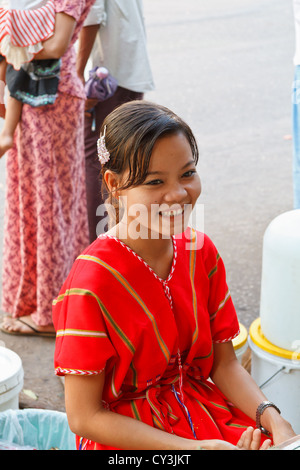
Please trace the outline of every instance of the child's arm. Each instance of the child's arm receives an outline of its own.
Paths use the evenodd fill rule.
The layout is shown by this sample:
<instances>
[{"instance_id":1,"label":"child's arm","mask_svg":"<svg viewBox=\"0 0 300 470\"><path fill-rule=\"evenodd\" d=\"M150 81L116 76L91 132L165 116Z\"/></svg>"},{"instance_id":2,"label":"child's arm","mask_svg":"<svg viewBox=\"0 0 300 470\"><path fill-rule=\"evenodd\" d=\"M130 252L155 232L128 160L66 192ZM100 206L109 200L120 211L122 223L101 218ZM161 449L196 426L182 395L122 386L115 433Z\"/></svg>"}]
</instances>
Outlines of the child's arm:
<instances>
[{"instance_id":1,"label":"child's arm","mask_svg":"<svg viewBox=\"0 0 300 470\"><path fill-rule=\"evenodd\" d=\"M76 24L76 22L74 18L64 13L57 13L55 17L55 23L54 34L50 38L43 42L43 48L35 57L36 60L51 59L58 59L62 57L66 51L71 40Z\"/></svg>"},{"instance_id":2,"label":"child's arm","mask_svg":"<svg viewBox=\"0 0 300 470\"><path fill-rule=\"evenodd\" d=\"M102 394L105 378L105 371L98 375L88 376L66 375L65 382L66 409L70 428L75 433L80 436L102 444L120 449L129 450L197 450L198 448L232 450L237 447L224 441L214 440L205 440L201 441L186 439L150 426L140 421L105 409L102 405ZM249 428L241 437L238 448L245 449L259 449L260 441L260 431Z\"/></svg>"}]
</instances>

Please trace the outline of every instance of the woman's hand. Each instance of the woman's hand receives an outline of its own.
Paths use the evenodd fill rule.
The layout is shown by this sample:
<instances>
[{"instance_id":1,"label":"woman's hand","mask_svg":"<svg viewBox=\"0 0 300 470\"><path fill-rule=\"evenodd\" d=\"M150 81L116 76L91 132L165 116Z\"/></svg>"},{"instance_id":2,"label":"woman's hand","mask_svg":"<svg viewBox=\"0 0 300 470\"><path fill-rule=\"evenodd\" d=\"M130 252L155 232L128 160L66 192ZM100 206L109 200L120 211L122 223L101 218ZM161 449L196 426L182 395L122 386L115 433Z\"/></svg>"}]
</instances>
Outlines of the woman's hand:
<instances>
[{"instance_id":1,"label":"woman's hand","mask_svg":"<svg viewBox=\"0 0 300 470\"><path fill-rule=\"evenodd\" d=\"M278 445L283 442L296 436L296 434L293 430L291 426L287 421L283 420L280 426L275 428L272 432L273 441L274 445Z\"/></svg>"},{"instance_id":2,"label":"woman's hand","mask_svg":"<svg viewBox=\"0 0 300 470\"><path fill-rule=\"evenodd\" d=\"M282 417L275 408L271 407L266 408L261 416L261 423L263 427L269 431L272 435L274 445L278 445L283 442L297 435L292 428L291 424Z\"/></svg>"},{"instance_id":3,"label":"woman's hand","mask_svg":"<svg viewBox=\"0 0 300 470\"><path fill-rule=\"evenodd\" d=\"M85 111L89 111L90 110L96 106L98 102L98 100L94 99L89 99L87 98L85 102Z\"/></svg>"},{"instance_id":4,"label":"woman's hand","mask_svg":"<svg viewBox=\"0 0 300 470\"><path fill-rule=\"evenodd\" d=\"M261 444L261 432L259 429L255 429L252 427L248 427L246 431L242 434L236 446L237 451L238 450L265 450L271 447L272 443L271 439L268 439L264 441L262 445Z\"/></svg>"},{"instance_id":5,"label":"woman's hand","mask_svg":"<svg viewBox=\"0 0 300 470\"><path fill-rule=\"evenodd\" d=\"M265 440L261 446L261 431L252 427L248 427L242 434L237 444L234 445L226 441L218 440L213 440L199 441L198 445L197 450L203 449L208 450L266 450L271 447L272 443L270 439Z\"/></svg>"}]
</instances>

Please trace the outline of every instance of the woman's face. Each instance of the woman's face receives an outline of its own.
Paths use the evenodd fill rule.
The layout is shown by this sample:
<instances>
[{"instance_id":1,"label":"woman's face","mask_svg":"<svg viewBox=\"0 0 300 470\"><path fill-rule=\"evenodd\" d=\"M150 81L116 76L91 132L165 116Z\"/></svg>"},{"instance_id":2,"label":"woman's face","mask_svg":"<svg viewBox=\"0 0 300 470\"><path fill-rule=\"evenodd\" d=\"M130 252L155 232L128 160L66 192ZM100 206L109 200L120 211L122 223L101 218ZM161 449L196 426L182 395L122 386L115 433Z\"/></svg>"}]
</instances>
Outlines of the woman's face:
<instances>
[{"instance_id":1,"label":"woman's face","mask_svg":"<svg viewBox=\"0 0 300 470\"><path fill-rule=\"evenodd\" d=\"M166 238L181 233L186 229L191 212L201 192L201 183L196 168L191 148L187 139L183 133L177 133L160 138L154 146L150 161L148 172L145 180L141 185L123 190L118 193L125 209L121 224L126 224L130 238Z\"/></svg>"}]
</instances>

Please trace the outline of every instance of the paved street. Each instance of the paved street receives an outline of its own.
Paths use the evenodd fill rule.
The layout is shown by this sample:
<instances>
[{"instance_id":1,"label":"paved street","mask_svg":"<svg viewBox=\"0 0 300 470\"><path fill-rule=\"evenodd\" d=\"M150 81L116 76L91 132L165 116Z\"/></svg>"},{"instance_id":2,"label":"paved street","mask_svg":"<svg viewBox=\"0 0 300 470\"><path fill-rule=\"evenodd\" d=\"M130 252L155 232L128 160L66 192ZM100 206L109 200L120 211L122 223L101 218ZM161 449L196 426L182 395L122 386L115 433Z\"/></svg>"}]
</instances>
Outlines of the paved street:
<instances>
[{"instance_id":1,"label":"paved street","mask_svg":"<svg viewBox=\"0 0 300 470\"><path fill-rule=\"evenodd\" d=\"M263 234L271 220L281 213L292 209L292 143L289 137L291 133L291 89L293 78L294 31L292 1L282 0L188 0L184 2L165 0L144 0L149 49L156 87L146 98L166 105L188 121L197 136L200 150L199 168L203 189L195 219L198 228L203 228L201 213L204 208L204 230L214 240L226 265L229 284L240 320L247 328L259 314L261 263ZM61 382L53 375L52 360L54 342L48 339L11 337L0 333L0 340L20 354L23 360L25 372L25 388L33 391L40 397L35 401L26 396L22 397L25 406L37 406L63 409L63 392ZM5 180L5 157L0 162L0 208L1 240L3 233L4 192Z\"/></svg>"}]
</instances>

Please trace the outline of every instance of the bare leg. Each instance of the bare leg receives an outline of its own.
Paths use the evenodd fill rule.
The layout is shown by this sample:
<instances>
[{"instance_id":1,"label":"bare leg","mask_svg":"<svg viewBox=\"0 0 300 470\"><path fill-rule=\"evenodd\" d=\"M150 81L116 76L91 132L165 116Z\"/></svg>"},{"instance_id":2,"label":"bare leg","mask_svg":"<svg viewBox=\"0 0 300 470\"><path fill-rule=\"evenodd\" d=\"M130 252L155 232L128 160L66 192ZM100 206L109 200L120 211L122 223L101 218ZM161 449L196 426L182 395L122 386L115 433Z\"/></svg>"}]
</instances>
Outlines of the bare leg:
<instances>
[{"instance_id":1,"label":"bare leg","mask_svg":"<svg viewBox=\"0 0 300 470\"><path fill-rule=\"evenodd\" d=\"M8 149L12 147L13 143L13 139L15 130L20 119L22 110L22 103L14 98L9 96L8 99L6 109L4 126L0 134L0 159Z\"/></svg>"},{"instance_id":2,"label":"bare leg","mask_svg":"<svg viewBox=\"0 0 300 470\"><path fill-rule=\"evenodd\" d=\"M5 106L4 102L5 86L5 82L1 77L1 72L0 74L0 116L1 118L5 118Z\"/></svg>"},{"instance_id":3,"label":"bare leg","mask_svg":"<svg viewBox=\"0 0 300 470\"><path fill-rule=\"evenodd\" d=\"M6 81L6 62L2 56L0 56L0 116L1 118L5 118L5 107L4 100Z\"/></svg>"}]
</instances>

